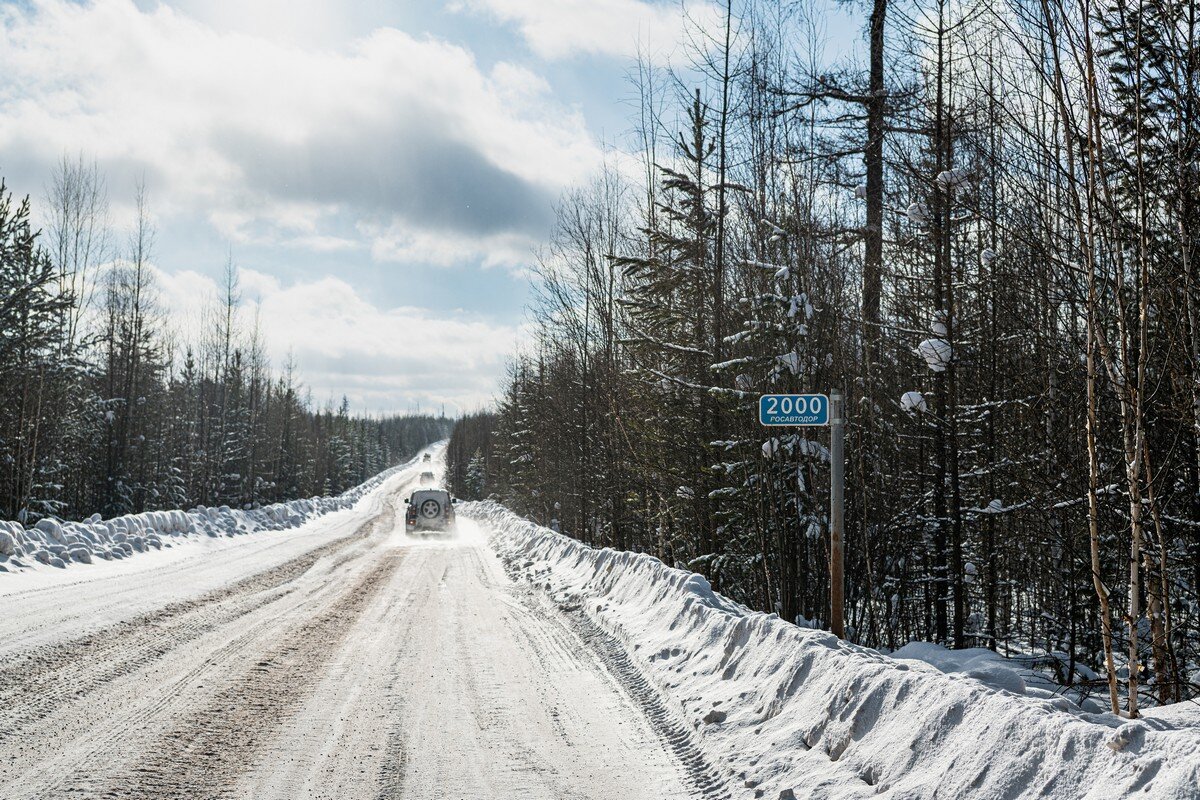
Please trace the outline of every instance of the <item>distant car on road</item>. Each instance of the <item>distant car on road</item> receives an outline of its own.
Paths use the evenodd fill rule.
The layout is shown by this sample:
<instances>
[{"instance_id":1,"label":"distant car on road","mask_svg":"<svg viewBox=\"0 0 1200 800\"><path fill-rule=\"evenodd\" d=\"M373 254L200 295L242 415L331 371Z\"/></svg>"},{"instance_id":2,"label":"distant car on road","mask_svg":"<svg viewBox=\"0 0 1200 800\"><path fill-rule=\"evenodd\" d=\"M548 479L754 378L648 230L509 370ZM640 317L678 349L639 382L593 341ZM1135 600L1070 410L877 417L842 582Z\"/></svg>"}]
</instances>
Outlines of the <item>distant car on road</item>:
<instances>
[{"instance_id":1,"label":"distant car on road","mask_svg":"<svg viewBox=\"0 0 1200 800\"><path fill-rule=\"evenodd\" d=\"M453 506L457 502L447 491L439 489L418 489L406 500L407 506L405 529L407 533L452 533L455 528L455 514Z\"/></svg>"},{"instance_id":2,"label":"distant car on road","mask_svg":"<svg viewBox=\"0 0 1200 800\"><path fill-rule=\"evenodd\" d=\"M427 485L435 482L435 475L431 470L420 473L419 480L422 485Z\"/></svg>"}]
</instances>

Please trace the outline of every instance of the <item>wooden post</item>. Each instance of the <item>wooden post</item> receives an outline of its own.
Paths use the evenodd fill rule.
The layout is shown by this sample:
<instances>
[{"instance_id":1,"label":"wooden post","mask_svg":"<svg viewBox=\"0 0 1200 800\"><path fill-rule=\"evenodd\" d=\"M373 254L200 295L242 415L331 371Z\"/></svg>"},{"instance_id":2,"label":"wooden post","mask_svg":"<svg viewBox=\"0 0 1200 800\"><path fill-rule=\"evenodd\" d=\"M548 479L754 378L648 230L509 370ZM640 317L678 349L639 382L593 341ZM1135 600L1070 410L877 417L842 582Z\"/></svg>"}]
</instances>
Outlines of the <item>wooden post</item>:
<instances>
[{"instance_id":1,"label":"wooden post","mask_svg":"<svg viewBox=\"0 0 1200 800\"><path fill-rule=\"evenodd\" d=\"M830 395L830 418L831 440L830 455L831 467L830 518L830 562L829 567L830 589L830 610L831 630L838 638L845 638L844 621L844 569L843 560L844 506L844 418L843 397L840 390L834 388Z\"/></svg>"}]
</instances>

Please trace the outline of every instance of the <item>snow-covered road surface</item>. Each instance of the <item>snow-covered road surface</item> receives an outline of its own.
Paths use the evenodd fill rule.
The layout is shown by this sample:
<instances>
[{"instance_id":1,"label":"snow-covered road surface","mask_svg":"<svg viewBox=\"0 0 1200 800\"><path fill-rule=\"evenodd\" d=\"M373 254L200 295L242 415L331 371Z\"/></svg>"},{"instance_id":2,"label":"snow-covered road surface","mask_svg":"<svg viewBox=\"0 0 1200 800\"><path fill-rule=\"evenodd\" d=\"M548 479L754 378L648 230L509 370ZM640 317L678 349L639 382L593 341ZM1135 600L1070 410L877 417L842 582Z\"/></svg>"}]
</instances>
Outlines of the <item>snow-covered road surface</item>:
<instances>
[{"instance_id":1,"label":"snow-covered road surface","mask_svg":"<svg viewBox=\"0 0 1200 800\"><path fill-rule=\"evenodd\" d=\"M511 583L479 530L467 519L453 540L410 541L402 532L402 499L413 483L416 469L396 476L349 511L333 513L296 531L246 536L209 553L132 560L89 577L86 567L0 588L0 797L18 798L590 798L691 797L704 788L698 765L646 713L646 705L586 642L571 619L538 593Z\"/></svg>"},{"instance_id":2,"label":"snow-covered road surface","mask_svg":"<svg viewBox=\"0 0 1200 800\"><path fill-rule=\"evenodd\" d=\"M649 798L866 800L873 797L1101 800L1122 797L1200 800L1200 714L1187 704L1150 711L1136 722L1087 711L1060 697L1043 697L987 669L949 674L909 658L892 658L739 606L715 592L705 579L641 554L595 549L531 523L492 503L459 505L460 532L449 539L410 539L403 534L403 500L423 466L416 461L347 507L291 528L181 541L178 546L124 560L0 575L0 800L34 798L225 799L495 798L635 800Z\"/></svg>"}]
</instances>

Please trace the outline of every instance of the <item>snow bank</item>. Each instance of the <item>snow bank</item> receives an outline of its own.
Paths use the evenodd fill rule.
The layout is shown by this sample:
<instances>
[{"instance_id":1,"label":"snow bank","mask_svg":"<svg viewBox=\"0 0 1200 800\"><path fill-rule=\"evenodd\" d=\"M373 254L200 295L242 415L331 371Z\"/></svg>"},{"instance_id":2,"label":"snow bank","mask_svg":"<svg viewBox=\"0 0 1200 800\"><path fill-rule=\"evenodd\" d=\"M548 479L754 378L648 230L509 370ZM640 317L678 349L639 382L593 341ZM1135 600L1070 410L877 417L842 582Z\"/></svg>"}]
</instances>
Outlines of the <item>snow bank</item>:
<instances>
[{"instance_id":1,"label":"snow bank","mask_svg":"<svg viewBox=\"0 0 1200 800\"><path fill-rule=\"evenodd\" d=\"M393 475L413 464L414 460L385 471L340 495L296 500L248 510L199 506L191 510L152 511L104 520L97 513L80 523L46 518L27 529L18 522L0 520L0 573L21 571L41 565L63 568L76 564L90 564L100 560L120 560L148 550L162 550L187 537L231 537L258 531L279 531L299 527L308 521L332 512L349 508Z\"/></svg>"},{"instance_id":2,"label":"snow bank","mask_svg":"<svg viewBox=\"0 0 1200 800\"><path fill-rule=\"evenodd\" d=\"M987 685L1019 695L1028 694L1028 688L1022 675L998 654L986 648L971 648L960 650L950 650L937 644L926 642L911 642L889 654L894 659L922 661L944 673L961 673Z\"/></svg>"},{"instance_id":3,"label":"snow bank","mask_svg":"<svg viewBox=\"0 0 1200 800\"><path fill-rule=\"evenodd\" d=\"M1064 698L1026 697L1019 677L972 653L950 675L919 661L897 659L744 608L715 593L703 576L669 568L648 555L595 549L531 523L492 503L471 503L462 510L492 527L492 544L511 567L564 603L578 604L592 620L624 643L634 663L688 719L709 762L724 770L734 797L891 798L1112 798L1136 795L1157 798L1198 798L1200 789L1200 715L1179 713L1130 722L1109 715L1083 713ZM934 656L918 647L909 655Z\"/></svg>"}]
</instances>

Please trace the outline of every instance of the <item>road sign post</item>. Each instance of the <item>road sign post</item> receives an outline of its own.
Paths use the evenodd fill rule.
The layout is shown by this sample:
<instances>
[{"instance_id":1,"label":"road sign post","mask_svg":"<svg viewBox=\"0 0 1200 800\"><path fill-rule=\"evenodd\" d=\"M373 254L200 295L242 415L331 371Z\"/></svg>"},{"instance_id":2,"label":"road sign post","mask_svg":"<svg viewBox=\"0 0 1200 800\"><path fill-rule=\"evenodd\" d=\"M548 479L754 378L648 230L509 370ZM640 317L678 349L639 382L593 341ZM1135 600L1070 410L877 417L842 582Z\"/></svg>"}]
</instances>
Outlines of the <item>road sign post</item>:
<instances>
[{"instance_id":1,"label":"road sign post","mask_svg":"<svg viewBox=\"0 0 1200 800\"><path fill-rule=\"evenodd\" d=\"M830 533L830 563L829 567L831 631L839 638L845 638L844 623L844 576L843 551L844 505L844 404L841 392L836 389L831 392L830 406L831 420L831 445L830 449L831 467Z\"/></svg>"},{"instance_id":2,"label":"road sign post","mask_svg":"<svg viewBox=\"0 0 1200 800\"><path fill-rule=\"evenodd\" d=\"M844 522L844 402L841 391L835 388L828 396L821 394L775 394L761 395L759 403L759 420L762 425L770 427L785 426L830 427L831 486L830 491L830 558L829 562L831 631L840 638L844 638L844 567L843 544Z\"/></svg>"}]
</instances>

